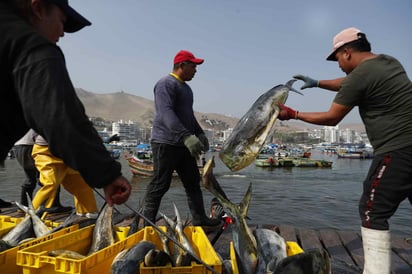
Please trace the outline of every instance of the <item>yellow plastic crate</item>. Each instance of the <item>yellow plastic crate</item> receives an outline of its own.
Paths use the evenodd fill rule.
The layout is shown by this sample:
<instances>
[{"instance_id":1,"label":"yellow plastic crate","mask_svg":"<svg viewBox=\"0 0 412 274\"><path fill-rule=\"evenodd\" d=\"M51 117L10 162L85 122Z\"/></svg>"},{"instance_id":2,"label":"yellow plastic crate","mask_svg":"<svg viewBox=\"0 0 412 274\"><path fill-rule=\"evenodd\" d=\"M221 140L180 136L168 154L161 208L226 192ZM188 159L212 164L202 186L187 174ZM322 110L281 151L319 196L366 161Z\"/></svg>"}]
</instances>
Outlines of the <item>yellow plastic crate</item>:
<instances>
[{"instance_id":1,"label":"yellow plastic crate","mask_svg":"<svg viewBox=\"0 0 412 274\"><path fill-rule=\"evenodd\" d=\"M17 274L22 273L21 267L16 264L16 259L18 251L35 245L44 242L54 239L78 229L78 224L74 225L66 228L64 228L49 235L43 236L45 237L40 237L24 243L16 247L0 252L0 269L7 269L7 274Z\"/></svg>"},{"instance_id":2,"label":"yellow plastic crate","mask_svg":"<svg viewBox=\"0 0 412 274\"><path fill-rule=\"evenodd\" d=\"M14 227L20 222L24 219L21 216L20 218L7 216L5 215L0 215L0 237L2 237L5 235Z\"/></svg>"},{"instance_id":3,"label":"yellow plastic crate","mask_svg":"<svg viewBox=\"0 0 412 274\"><path fill-rule=\"evenodd\" d=\"M290 256L305 252L301 248L298 243L291 241L286 241L286 248L287 256ZM236 254L233 242L231 240L230 245L230 256L232 267L232 273L235 274L239 274L239 270L236 257Z\"/></svg>"},{"instance_id":4,"label":"yellow plastic crate","mask_svg":"<svg viewBox=\"0 0 412 274\"><path fill-rule=\"evenodd\" d=\"M301 248L297 242L289 241L287 241L286 244L287 252L287 256L290 256L302 253L304 252L302 248Z\"/></svg>"},{"instance_id":5,"label":"yellow plastic crate","mask_svg":"<svg viewBox=\"0 0 412 274\"><path fill-rule=\"evenodd\" d=\"M99 274L108 273L112 262L115 256L121 251L132 246L143 239L144 232L142 229L126 238L129 227L115 227L116 237L116 243L90 255L82 259L74 259L48 256L48 252L55 250L62 249L74 251L82 254L86 254L90 247L92 241L94 225L87 227L74 231L52 240L38 244L34 246L18 251L16 261L17 265L21 266L24 274L50 274L59 273L82 274Z\"/></svg>"},{"instance_id":6,"label":"yellow plastic crate","mask_svg":"<svg viewBox=\"0 0 412 274\"><path fill-rule=\"evenodd\" d=\"M0 238L7 234L10 230L11 230L19 223L25 218L23 217L12 217L3 215L1 216L0 217ZM43 221L48 227L52 228L56 227L61 223L57 222L53 222L49 220L43 220Z\"/></svg>"},{"instance_id":7,"label":"yellow plastic crate","mask_svg":"<svg viewBox=\"0 0 412 274\"><path fill-rule=\"evenodd\" d=\"M218 273L222 273L222 263L206 235L201 227L193 226L187 226L183 231L192 245L194 250L199 258L214 269ZM177 273L182 274L187 273L198 274L213 273L202 264L192 262L191 266L179 267L172 267L171 265L162 267L146 267L142 261L140 268L140 274L166 274ZM162 244L157 232L153 227L145 227L144 232L144 239L153 242L159 250L162 248ZM170 249L174 254L174 244L170 242ZM160 227L164 230L165 230L165 227Z\"/></svg>"}]
</instances>

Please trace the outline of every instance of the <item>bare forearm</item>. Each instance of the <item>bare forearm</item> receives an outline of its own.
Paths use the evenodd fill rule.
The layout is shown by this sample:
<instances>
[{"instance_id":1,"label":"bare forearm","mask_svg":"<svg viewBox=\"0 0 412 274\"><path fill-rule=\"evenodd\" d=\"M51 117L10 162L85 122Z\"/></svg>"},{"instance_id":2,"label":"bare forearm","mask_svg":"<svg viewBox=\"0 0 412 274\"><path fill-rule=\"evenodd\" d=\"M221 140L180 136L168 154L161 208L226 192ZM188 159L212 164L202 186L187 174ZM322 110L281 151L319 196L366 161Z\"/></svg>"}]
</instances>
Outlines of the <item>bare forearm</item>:
<instances>
[{"instance_id":1,"label":"bare forearm","mask_svg":"<svg viewBox=\"0 0 412 274\"><path fill-rule=\"evenodd\" d=\"M318 125L333 126L337 125L341 120L342 119L338 119L335 117L329 116L327 112L300 112L299 110L297 120L300 120L309 123Z\"/></svg>"},{"instance_id":2,"label":"bare forearm","mask_svg":"<svg viewBox=\"0 0 412 274\"><path fill-rule=\"evenodd\" d=\"M329 90L334 91L338 91L340 88L342 82L344 78L344 77L335 79L327 80L319 80L318 83L318 87Z\"/></svg>"}]
</instances>

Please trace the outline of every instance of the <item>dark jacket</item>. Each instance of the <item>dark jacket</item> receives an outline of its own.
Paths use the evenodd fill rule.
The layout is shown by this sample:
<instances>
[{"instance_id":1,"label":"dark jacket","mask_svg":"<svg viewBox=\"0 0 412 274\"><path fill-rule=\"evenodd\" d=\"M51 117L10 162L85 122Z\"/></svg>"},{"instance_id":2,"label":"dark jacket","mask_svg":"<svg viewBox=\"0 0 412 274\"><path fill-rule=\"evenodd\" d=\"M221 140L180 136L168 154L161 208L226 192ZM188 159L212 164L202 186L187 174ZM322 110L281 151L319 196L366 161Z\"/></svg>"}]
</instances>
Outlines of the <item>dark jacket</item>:
<instances>
[{"instance_id":1,"label":"dark jacket","mask_svg":"<svg viewBox=\"0 0 412 274\"><path fill-rule=\"evenodd\" d=\"M18 140L31 128L46 138L49 143L50 151L74 169L79 171L88 184L93 187L102 187L110 183L121 174L120 164L110 157L101 140L85 113L84 107L76 94L68 74L63 53L58 46L50 42L41 36L27 23L21 18L14 14L4 1L0 1L0 92L1 96L0 105L0 163L4 162L8 152L16 141Z\"/></svg>"}]
</instances>

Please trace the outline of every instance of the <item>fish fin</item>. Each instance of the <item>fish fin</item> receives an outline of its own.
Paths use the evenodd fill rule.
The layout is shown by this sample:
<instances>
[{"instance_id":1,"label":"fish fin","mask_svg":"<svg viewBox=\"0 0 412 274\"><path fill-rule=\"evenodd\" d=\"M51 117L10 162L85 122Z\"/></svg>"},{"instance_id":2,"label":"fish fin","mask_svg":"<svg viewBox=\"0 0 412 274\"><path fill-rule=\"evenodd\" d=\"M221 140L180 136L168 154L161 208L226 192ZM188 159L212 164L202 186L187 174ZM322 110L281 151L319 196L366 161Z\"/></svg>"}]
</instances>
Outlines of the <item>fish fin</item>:
<instances>
[{"instance_id":1,"label":"fish fin","mask_svg":"<svg viewBox=\"0 0 412 274\"><path fill-rule=\"evenodd\" d=\"M35 212L33 205L32 200L30 197L30 195L26 192L27 199L28 203L28 208L34 212Z\"/></svg>"},{"instance_id":2,"label":"fish fin","mask_svg":"<svg viewBox=\"0 0 412 274\"><path fill-rule=\"evenodd\" d=\"M26 213L28 213L29 208L23 205L16 201L14 203L23 211Z\"/></svg>"},{"instance_id":3,"label":"fish fin","mask_svg":"<svg viewBox=\"0 0 412 274\"><path fill-rule=\"evenodd\" d=\"M298 81L295 79L291 79L293 80L290 80L285 84L290 90L295 92L303 96L304 94L301 92L292 87L292 86L294 83L294 82Z\"/></svg>"},{"instance_id":4,"label":"fish fin","mask_svg":"<svg viewBox=\"0 0 412 274\"><path fill-rule=\"evenodd\" d=\"M248 188L244 196L244 197L239 205L239 206L242 216L246 217L247 215L248 210L250 203L252 191L252 183L250 183Z\"/></svg>"}]
</instances>

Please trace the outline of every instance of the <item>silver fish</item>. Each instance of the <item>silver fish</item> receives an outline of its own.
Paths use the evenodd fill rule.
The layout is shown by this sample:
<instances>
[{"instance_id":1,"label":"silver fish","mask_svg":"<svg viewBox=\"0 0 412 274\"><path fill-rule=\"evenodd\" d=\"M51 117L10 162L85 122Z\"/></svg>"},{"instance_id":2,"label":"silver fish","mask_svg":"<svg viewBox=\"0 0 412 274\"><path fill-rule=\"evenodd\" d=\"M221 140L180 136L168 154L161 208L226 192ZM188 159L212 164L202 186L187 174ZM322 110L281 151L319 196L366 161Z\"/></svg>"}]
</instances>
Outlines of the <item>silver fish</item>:
<instances>
[{"instance_id":1,"label":"silver fish","mask_svg":"<svg viewBox=\"0 0 412 274\"><path fill-rule=\"evenodd\" d=\"M36 237L41 237L49 234L51 230L40 218L36 213L34 209L30 198L29 195L27 195L29 207L26 207L18 202L14 203L21 209L27 213L31 218L34 232Z\"/></svg>"},{"instance_id":2,"label":"silver fish","mask_svg":"<svg viewBox=\"0 0 412 274\"><path fill-rule=\"evenodd\" d=\"M196 254L191 243L190 242L184 232L184 228L183 223L181 219L180 213L175 204L173 203L176 217L176 221L174 221L162 213L160 213L163 218L168 225L171 230L175 232L176 237L181 245L186 249L184 250L178 247L179 253L177 257L175 265L178 266L185 266L190 264L193 259L192 254Z\"/></svg>"},{"instance_id":3,"label":"silver fish","mask_svg":"<svg viewBox=\"0 0 412 274\"><path fill-rule=\"evenodd\" d=\"M93 230L93 236L91 246L88 253L89 255L111 245L115 243L114 235L113 222L112 218L113 214L113 207L105 204L98 217L96 221L95 226Z\"/></svg>"},{"instance_id":4,"label":"silver fish","mask_svg":"<svg viewBox=\"0 0 412 274\"><path fill-rule=\"evenodd\" d=\"M31 239L44 236L54 232L54 230L50 230L48 226L37 216L32 206L31 200L29 196L28 197L29 205L31 205L29 208L24 206L17 202L14 203L29 215L24 216L24 219L5 235L3 236L1 240L3 244L1 245L0 250L3 251L9 248L17 246L27 239Z\"/></svg>"},{"instance_id":5,"label":"silver fish","mask_svg":"<svg viewBox=\"0 0 412 274\"><path fill-rule=\"evenodd\" d=\"M254 274L257 266L257 245L256 240L246 221L247 213L251 197L252 190L251 183L242 201L239 205L234 204L222 195L222 190L213 174L214 156L208 161L204 167L202 178L202 185L215 196L231 216L235 219L234 223L234 227L232 231L233 235L233 241L235 249L240 258L238 261L244 274ZM220 191L216 190L220 188Z\"/></svg>"},{"instance_id":6,"label":"silver fish","mask_svg":"<svg viewBox=\"0 0 412 274\"><path fill-rule=\"evenodd\" d=\"M274 268L281 260L287 257L286 246L286 242L284 238L279 235L276 231L268 229L261 228L257 228L253 233L257 242L258 252L258 265L255 273L264 273L269 270ZM270 266L268 269L268 264Z\"/></svg>"},{"instance_id":7,"label":"silver fish","mask_svg":"<svg viewBox=\"0 0 412 274\"><path fill-rule=\"evenodd\" d=\"M143 240L128 249L124 250L116 255L111 265L110 274L127 274L140 273L139 268L140 270L140 263L144 261L146 255L150 250L155 249L155 244L145 240Z\"/></svg>"},{"instance_id":8,"label":"silver fish","mask_svg":"<svg viewBox=\"0 0 412 274\"><path fill-rule=\"evenodd\" d=\"M330 257L325 249L312 249L299 254L293 255L285 258L278 263L273 272L275 274L331 274L331 268Z\"/></svg>"},{"instance_id":9,"label":"silver fish","mask_svg":"<svg viewBox=\"0 0 412 274\"><path fill-rule=\"evenodd\" d=\"M274 87L259 97L244 116L239 121L228 138L224 143L222 149L219 154L222 161L231 171L237 171L250 165L256 158L273 127L279 114L280 110L278 105L285 103L290 90L303 94L293 88L292 85L296 80L290 80L284 85L279 85Z\"/></svg>"},{"instance_id":10,"label":"silver fish","mask_svg":"<svg viewBox=\"0 0 412 274\"><path fill-rule=\"evenodd\" d=\"M34 237L35 235L33 229L31 218L28 214L27 216L12 229L5 235L2 237L1 241L5 243L2 247L0 251L3 251L9 248L13 247L18 246L21 241L27 238Z\"/></svg>"}]
</instances>

